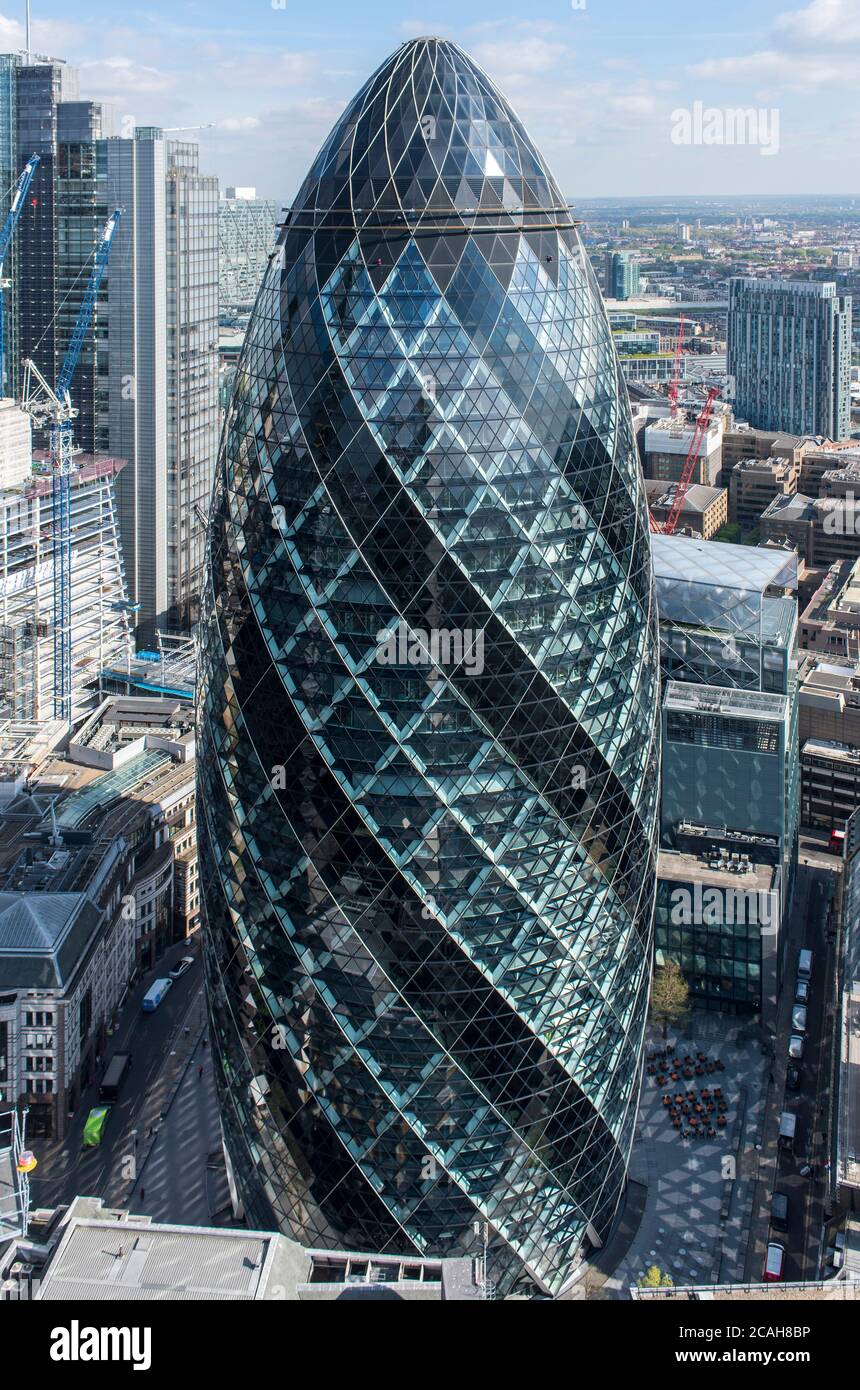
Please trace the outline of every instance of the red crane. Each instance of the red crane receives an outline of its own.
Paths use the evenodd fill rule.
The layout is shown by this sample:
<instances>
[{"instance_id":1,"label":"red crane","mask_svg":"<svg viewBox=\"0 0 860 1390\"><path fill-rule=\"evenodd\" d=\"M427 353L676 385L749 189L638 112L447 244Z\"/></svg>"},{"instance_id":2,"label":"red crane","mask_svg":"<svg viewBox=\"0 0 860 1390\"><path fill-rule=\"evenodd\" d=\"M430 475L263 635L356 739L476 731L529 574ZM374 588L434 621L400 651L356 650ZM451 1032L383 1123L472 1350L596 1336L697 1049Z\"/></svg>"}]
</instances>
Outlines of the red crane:
<instances>
[{"instance_id":1,"label":"red crane","mask_svg":"<svg viewBox=\"0 0 860 1390\"><path fill-rule=\"evenodd\" d=\"M679 332L674 352L673 373L668 389L668 396L670 407L671 419L677 416L678 404L680 371L685 322L683 313L681 313L679 321Z\"/></svg>"},{"instance_id":2,"label":"red crane","mask_svg":"<svg viewBox=\"0 0 860 1390\"><path fill-rule=\"evenodd\" d=\"M672 503L667 519L662 523L658 522L650 515L650 531L669 535L673 534L677 525L686 495L712 415L714 403L720 393L719 388L713 387L708 390L707 398L696 422L692 440L684 462L679 481L676 486Z\"/></svg>"}]
</instances>

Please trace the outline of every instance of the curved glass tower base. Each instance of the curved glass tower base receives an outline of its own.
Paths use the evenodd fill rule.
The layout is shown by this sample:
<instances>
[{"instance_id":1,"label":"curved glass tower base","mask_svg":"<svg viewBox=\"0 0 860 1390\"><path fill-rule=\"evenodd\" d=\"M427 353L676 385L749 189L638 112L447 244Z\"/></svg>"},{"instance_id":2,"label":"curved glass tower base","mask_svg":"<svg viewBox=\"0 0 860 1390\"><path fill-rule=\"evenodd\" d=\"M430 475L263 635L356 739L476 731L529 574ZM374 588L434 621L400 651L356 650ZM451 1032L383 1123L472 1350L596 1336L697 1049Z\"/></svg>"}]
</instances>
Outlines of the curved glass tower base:
<instances>
[{"instance_id":1,"label":"curved glass tower base","mask_svg":"<svg viewBox=\"0 0 860 1390\"><path fill-rule=\"evenodd\" d=\"M647 519L627 401L600 295L566 203L522 126L490 81L453 43L419 39L400 48L358 93L319 154L289 214L259 293L228 412L211 532L203 645L198 797L208 982L221 1105L232 1166L253 1225L276 1224L309 1245L436 1255L476 1254L475 1221L489 1227L491 1276L501 1293L519 1285L558 1292L589 1237L606 1235L622 1193L637 1103L652 943L657 773L657 660Z\"/></svg>"}]
</instances>

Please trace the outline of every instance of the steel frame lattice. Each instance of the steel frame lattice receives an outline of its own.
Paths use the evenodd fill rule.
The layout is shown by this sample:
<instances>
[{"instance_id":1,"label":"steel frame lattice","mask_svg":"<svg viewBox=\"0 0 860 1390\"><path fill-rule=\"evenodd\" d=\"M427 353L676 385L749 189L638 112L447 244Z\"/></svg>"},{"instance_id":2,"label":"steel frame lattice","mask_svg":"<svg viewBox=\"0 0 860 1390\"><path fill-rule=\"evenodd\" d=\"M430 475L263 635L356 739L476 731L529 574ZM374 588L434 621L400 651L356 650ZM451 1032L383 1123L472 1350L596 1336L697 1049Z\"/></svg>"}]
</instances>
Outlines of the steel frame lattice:
<instances>
[{"instance_id":1,"label":"steel frame lattice","mask_svg":"<svg viewBox=\"0 0 860 1390\"><path fill-rule=\"evenodd\" d=\"M638 1096L652 948L658 752L658 662L647 516L627 400L602 302L570 212L522 125L486 76L453 43L432 39L406 43L371 78L338 122L302 186L265 275L238 367L216 483L201 650L199 809L211 1023L227 1149L249 1219L276 1223L310 1245L454 1255L476 1252L475 1220L489 1224L488 1275L502 1294L518 1285L558 1292L588 1240L606 1236L623 1191ZM480 635L481 661L432 658L426 639L439 632ZM426 637L383 661L379 641L400 628Z\"/></svg>"}]
</instances>

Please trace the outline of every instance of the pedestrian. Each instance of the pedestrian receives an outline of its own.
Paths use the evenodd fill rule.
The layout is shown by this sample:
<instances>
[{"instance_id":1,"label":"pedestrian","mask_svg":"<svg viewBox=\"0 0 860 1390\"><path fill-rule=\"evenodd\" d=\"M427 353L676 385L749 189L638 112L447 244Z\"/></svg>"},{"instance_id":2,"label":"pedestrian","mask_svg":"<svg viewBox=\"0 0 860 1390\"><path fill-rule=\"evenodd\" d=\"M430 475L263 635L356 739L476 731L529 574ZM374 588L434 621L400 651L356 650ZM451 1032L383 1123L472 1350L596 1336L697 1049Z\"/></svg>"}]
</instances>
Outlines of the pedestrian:
<instances>
[{"instance_id":1,"label":"pedestrian","mask_svg":"<svg viewBox=\"0 0 860 1390\"><path fill-rule=\"evenodd\" d=\"M145 1199L145 1191L144 1187L140 1187L140 1199L142 1203Z\"/></svg>"},{"instance_id":2,"label":"pedestrian","mask_svg":"<svg viewBox=\"0 0 860 1390\"><path fill-rule=\"evenodd\" d=\"M202 1064L201 1064L198 1069L198 1077L202 1079L204 1069Z\"/></svg>"},{"instance_id":3,"label":"pedestrian","mask_svg":"<svg viewBox=\"0 0 860 1390\"><path fill-rule=\"evenodd\" d=\"M184 1036L187 1039L190 1033L190 1028L186 1025L183 1030Z\"/></svg>"},{"instance_id":4,"label":"pedestrian","mask_svg":"<svg viewBox=\"0 0 860 1390\"><path fill-rule=\"evenodd\" d=\"M203 1048L206 1049L208 1041L208 1039L204 1036L202 1044Z\"/></svg>"}]
</instances>

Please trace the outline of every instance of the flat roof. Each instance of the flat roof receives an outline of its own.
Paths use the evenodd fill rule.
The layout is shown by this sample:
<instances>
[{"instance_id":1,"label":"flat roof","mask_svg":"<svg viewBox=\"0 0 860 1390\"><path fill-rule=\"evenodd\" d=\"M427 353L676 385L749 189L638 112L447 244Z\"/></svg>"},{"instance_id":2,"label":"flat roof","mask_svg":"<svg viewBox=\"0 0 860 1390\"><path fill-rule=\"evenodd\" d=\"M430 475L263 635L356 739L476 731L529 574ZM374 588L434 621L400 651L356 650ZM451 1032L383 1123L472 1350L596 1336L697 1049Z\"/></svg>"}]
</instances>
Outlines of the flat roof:
<instances>
[{"instance_id":1,"label":"flat roof","mask_svg":"<svg viewBox=\"0 0 860 1390\"><path fill-rule=\"evenodd\" d=\"M837 761L860 765L860 751L840 742L818 739L807 739L802 746L801 757L818 757L833 761Z\"/></svg>"},{"instance_id":2,"label":"flat roof","mask_svg":"<svg viewBox=\"0 0 860 1390\"><path fill-rule=\"evenodd\" d=\"M673 850L659 850L657 868L658 877L666 880L699 883L724 889L732 888L741 891L770 891L775 888L778 875L777 866L750 862L748 872L739 872L727 866L731 861L721 863L719 851L709 851L702 854L694 854Z\"/></svg>"},{"instance_id":3,"label":"flat roof","mask_svg":"<svg viewBox=\"0 0 860 1390\"><path fill-rule=\"evenodd\" d=\"M704 714L713 713L738 718L784 720L788 706L787 697L776 693L752 691L733 688L711 686L674 681L668 681L665 688L664 706L668 710L686 710Z\"/></svg>"},{"instance_id":4,"label":"flat roof","mask_svg":"<svg viewBox=\"0 0 860 1390\"><path fill-rule=\"evenodd\" d=\"M85 1219L73 1217L41 1280L38 1295L39 1300L183 1300L252 1301L264 1296L278 1241L277 1233L259 1233L229 1228L202 1228L149 1224L137 1217L126 1220Z\"/></svg>"}]
</instances>

